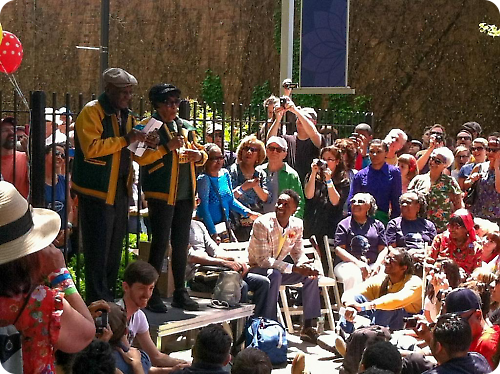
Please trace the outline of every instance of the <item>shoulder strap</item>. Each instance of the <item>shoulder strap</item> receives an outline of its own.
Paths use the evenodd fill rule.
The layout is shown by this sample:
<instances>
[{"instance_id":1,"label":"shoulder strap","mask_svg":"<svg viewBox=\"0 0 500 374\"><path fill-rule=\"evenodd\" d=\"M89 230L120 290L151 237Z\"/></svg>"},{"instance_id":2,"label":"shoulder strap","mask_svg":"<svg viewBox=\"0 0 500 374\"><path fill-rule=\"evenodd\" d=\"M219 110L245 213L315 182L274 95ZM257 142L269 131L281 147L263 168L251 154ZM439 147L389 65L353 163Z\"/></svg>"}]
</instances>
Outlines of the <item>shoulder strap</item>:
<instances>
[{"instance_id":1,"label":"shoulder strap","mask_svg":"<svg viewBox=\"0 0 500 374\"><path fill-rule=\"evenodd\" d=\"M34 286L33 286L28 293L18 314L12 325L15 325L18 321L25 309L30 299L32 293L36 287Z\"/></svg>"}]
</instances>

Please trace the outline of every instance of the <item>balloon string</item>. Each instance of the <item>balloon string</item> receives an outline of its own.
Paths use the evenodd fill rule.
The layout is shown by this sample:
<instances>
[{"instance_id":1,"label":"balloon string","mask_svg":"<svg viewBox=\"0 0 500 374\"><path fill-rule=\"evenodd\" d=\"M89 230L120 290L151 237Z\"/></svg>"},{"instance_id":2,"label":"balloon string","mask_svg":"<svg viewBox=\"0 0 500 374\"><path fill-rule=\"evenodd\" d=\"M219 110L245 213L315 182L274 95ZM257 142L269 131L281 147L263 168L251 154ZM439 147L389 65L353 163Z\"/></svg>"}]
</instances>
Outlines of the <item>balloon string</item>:
<instances>
[{"instance_id":1,"label":"balloon string","mask_svg":"<svg viewBox=\"0 0 500 374\"><path fill-rule=\"evenodd\" d=\"M7 76L9 80L13 86L16 92L19 96L29 111L31 110L25 96L20 88L14 75L6 73ZM0 60L0 65L3 71L7 71L6 70L2 62Z\"/></svg>"}]
</instances>

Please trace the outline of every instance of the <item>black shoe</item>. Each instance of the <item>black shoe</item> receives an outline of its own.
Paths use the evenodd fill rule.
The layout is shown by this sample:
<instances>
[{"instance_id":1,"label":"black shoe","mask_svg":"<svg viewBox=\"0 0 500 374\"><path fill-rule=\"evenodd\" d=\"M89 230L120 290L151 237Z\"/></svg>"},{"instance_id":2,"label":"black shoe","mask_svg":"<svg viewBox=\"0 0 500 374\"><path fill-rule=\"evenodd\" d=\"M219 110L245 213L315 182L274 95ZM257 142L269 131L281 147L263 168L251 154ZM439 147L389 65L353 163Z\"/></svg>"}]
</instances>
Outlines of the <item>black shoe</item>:
<instances>
[{"instance_id":1,"label":"black shoe","mask_svg":"<svg viewBox=\"0 0 500 374\"><path fill-rule=\"evenodd\" d=\"M186 289L184 287L183 289L175 290L173 296L172 306L176 308L178 308L190 311L195 311L199 310L199 304L195 301L191 299Z\"/></svg>"},{"instance_id":2,"label":"black shoe","mask_svg":"<svg viewBox=\"0 0 500 374\"><path fill-rule=\"evenodd\" d=\"M319 336L319 333L312 327L306 327L308 328L303 328L300 333L300 338L304 341L305 341L309 342L313 344L317 344L317 340Z\"/></svg>"},{"instance_id":3,"label":"black shoe","mask_svg":"<svg viewBox=\"0 0 500 374\"><path fill-rule=\"evenodd\" d=\"M146 308L150 311L154 313L166 313L167 311L167 307L163 302L160 296L159 291L155 288L151 297L148 302Z\"/></svg>"}]
</instances>

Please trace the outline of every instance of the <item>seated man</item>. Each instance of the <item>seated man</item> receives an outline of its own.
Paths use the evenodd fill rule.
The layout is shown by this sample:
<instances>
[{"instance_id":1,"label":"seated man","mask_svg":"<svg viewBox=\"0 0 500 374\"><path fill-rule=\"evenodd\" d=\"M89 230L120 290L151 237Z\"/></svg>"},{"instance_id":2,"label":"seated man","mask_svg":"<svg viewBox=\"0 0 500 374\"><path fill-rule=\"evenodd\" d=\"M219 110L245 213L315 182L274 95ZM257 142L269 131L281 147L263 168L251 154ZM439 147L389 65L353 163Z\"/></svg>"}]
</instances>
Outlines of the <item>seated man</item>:
<instances>
[{"instance_id":1,"label":"seated man","mask_svg":"<svg viewBox=\"0 0 500 374\"><path fill-rule=\"evenodd\" d=\"M149 356L153 366L150 370L150 373L170 373L174 366L180 367L189 365L185 361L172 358L166 354L160 352L152 340L149 331L149 324L144 313L141 309L146 307L159 276L152 264L139 260L129 264L125 270L122 283L123 291L123 299L116 303L126 310L128 325L128 341L131 345L136 337L141 349Z\"/></svg>"},{"instance_id":2,"label":"seated man","mask_svg":"<svg viewBox=\"0 0 500 374\"><path fill-rule=\"evenodd\" d=\"M188 251L188 262L186 279L191 288L196 270L200 265L210 265L221 266L241 273L243 278L241 294L241 302L248 302L248 291L252 291L254 295L252 299L255 305L254 316L262 316L267 298L270 283L268 278L262 275L252 273L248 273L248 267L246 262L242 261L235 261L234 258L221 256L221 251L202 222L193 219L191 222L189 243L190 247Z\"/></svg>"},{"instance_id":3,"label":"seated man","mask_svg":"<svg viewBox=\"0 0 500 374\"><path fill-rule=\"evenodd\" d=\"M472 340L471 328L465 319L459 315L453 314L443 314L438 320L432 331L429 343L432 353L439 365L432 369L425 371L424 374L466 373L477 374L490 373L491 369L487 361L481 354L474 352L469 352L469 346Z\"/></svg>"},{"instance_id":4,"label":"seated man","mask_svg":"<svg viewBox=\"0 0 500 374\"><path fill-rule=\"evenodd\" d=\"M219 325L212 324L201 329L196 338L192 351L193 362L190 367L186 367L180 370L173 371L172 374L227 374L224 368L229 362L231 358L230 352L232 340L228 333Z\"/></svg>"},{"instance_id":5,"label":"seated man","mask_svg":"<svg viewBox=\"0 0 500 374\"><path fill-rule=\"evenodd\" d=\"M430 257L435 260L439 258L449 258L455 261L464 272L469 276L476 268L481 266L481 246L477 239L472 215L465 209L459 209L453 213L449 221L447 230L435 237L432 246Z\"/></svg>"},{"instance_id":6,"label":"seated man","mask_svg":"<svg viewBox=\"0 0 500 374\"><path fill-rule=\"evenodd\" d=\"M277 321L277 303L280 285L303 283L304 325L300 334L301 338L316 344L318 334L312 326L313 319L320 316L320 302L317 276L319 272L312 267L303 250L302 239L303 227L301 219L292 216L299 205L299 196L295 191L287 189L281 192L275 207L275 213L268 213L259 217L254 223L248 250L250 266L250 272L267 276L270 281L270 288L263 316ZM287 256L292 260L292 264L284 260Z\"/></svg>"},{"instance_id":7,"label":"seated man","mask_svg":"<svg viewBox=\"0 0 500 374\"><path fill-rule=\"evenodd\" d=\"M370 278L357 287L342 296L342 301L345 306L353 308L370 319L372 324L389 327L392 331L402 329L404 325L403 318L420 312L422 307L422 280L413 274L413 264L410 254L403 248L391 248L384 261L386 276L378 275ZM349 316L341 318L341 326L346 332L350 333L355 329L352 320Z\"/></svg>"}]
</instances>

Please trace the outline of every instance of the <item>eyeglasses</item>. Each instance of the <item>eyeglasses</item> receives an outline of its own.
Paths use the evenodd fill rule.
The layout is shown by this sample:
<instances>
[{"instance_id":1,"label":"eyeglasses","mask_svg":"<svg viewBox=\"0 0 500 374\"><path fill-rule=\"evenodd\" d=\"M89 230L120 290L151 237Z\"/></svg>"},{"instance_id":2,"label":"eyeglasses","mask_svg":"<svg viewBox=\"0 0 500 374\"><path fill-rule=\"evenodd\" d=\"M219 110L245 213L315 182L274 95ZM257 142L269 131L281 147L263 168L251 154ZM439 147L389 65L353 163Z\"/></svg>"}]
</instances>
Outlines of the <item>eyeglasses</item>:
<instances>
[{"instance_id":1,"label":"eyeglasses","mask_svg":"<svg viewBox=\"0 0 500 374\"><path fill-rule=\"evenodd\" d=\"M255 147L245 146L244 148L243 146L243 151L247 152L249 151L253 153L255 153L259 152L259 149Z\"/></svg>"},{"instance_id":2,"label":"eyeglasses","mask_svg":"<svg viewBox=\"0 0 500 374\"><path fill-rule=\"evenodd\" d=\"M471 150L474 151L481 151L485 149L484 147L472 147Z\"/></svg>"},{"instance_id":3,"label":"eyeglasses","mask_svg":"<svg viewBox=\"0 0 500 374\"><path fill-rule=\"evenodd\" d=\"M351 204L366 204L367 202L365 200L359 199L352 199L351 202Z\"/></svg>"},{"instance_id":4,"label":"eyeglasses","mask_svg":"<svg viewBox=\"0 0 500 374\"><path fill-rule=\"evenodd\" d=\"M473 139L469 136L457 136L457 140L471 140Z\"/></svg>"},{"instance_id":5,"label":"eyeglasses","mask_svg":"<svg viewBox=\"0 0 500 374\"><path fill-rule=\"evenodd\" d=\"M438 165L442 164L445 162L436 156L433 157L432 158L431 156L430 161L436 162L435 163Z\"/></svg>"},{"instance_id":6,"label":"eyeglasses","mask_svg":"<svg viewBox=\"0 0 500 374\"><path fill-rule=\"evenodd\" d=\"M170 100L166 102L165 103L166 106L169 107L179 106L181 102L181 100L180 99L176 99L174 100Z\"/></svg>"},{"instance_id":7,"label":"eyeglasses","mask_svg":"<svg viewBox=\"0 0 500 374\"><path fill-rule=\"evenodd\" d=\"M224 156L220 155L222 156L213 157L209 157L208 161L209 159L209 161L213 161L215 162L224 160Z\"/></svg>"},{"instance_id":8,"label":"eyeglasses","mask_svg":"<svg viewBox=\"0 0 500 374\"><path fill-rule=\"evenodd\" d=\"M496 148L488 147L486 148L487 152L498 152L500 149L500 148Z\"/></svg>"},{"instance_id":9,"label":"eyeglasses","mask_svg":"<svg viewBox=\"0 0 500 374\"><path fill-rule=\"evenodd\" d=\"M57 151L54 152L56 157L61 157L59 158L65 159L65 153L60 151L55 150Z\"/></svg>"},{"instance_id":10,"label":"eyeglasses","mask_svg":"<svg viewBox=\"0 0 500 374\"><path fill-rule=\"evenodd\" d=\"M443 132L438 132L434 131L429 134L434 135L438 135L442 136L443 134Z\"/></svg>"},{"instance_id":11,"label":"eyeglasses","mask_svg":"<svg viewBox=\"0 0 500 374\"><path fill-rule=\"evenodd\" d=\"M268 146L267 149L268 151L280 153L284 151L281 147Z\"/></svg>"},{"instance_id":12,"label":"eyeglasses","mask_svg":"<svg viewBox=\"0 0 500 374\"><path fill-rule=\"evenodd\" d=\"M338 160L334 159L323 159L323 161L328 162L334 162Z\"/></svg>"},{"instance_id":13,"label":"eyeglasses","mask_svg":"<svg viewBox=\"0 0 500 374\"><path fill-rule=\"evenodd\" d=\"M470 157L469 155L458 155L457 157L460 159L466 159Z\"/></svg>"},{"instance_id":14,"label":"eyeglasses","mask_svg":"<svg viewBox=\"0 0 500 374\"><path fill-rule=\"evenodd\" d=\"M390 263L395 262L397 262L397 260L395 256L386 256L385 260Z\"/></svg>"}]
</instances>

